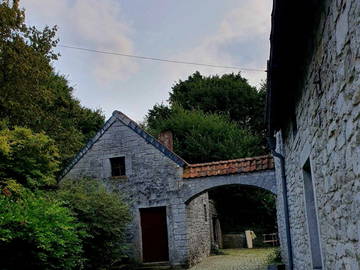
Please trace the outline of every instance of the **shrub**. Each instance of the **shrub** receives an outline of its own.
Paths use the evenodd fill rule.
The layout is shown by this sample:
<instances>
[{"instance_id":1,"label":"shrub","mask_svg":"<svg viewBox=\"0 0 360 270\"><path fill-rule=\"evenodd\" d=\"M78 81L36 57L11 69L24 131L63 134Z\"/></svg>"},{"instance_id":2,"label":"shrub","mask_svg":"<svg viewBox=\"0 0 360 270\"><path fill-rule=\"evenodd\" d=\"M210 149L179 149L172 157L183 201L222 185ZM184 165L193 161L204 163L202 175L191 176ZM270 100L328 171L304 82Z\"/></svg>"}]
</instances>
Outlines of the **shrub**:
<instances>
[{"instance_id":1,"label":"shrub","mask_svg":"<svg viewBox=\"0 0 360 270\"><path fill-rule=\"evenodd\" d=\"M61 269L66 270L75 268L80 269L83 263L81 238L87 235L81 228L72 215L69 209L64 207L57 201L47 198L41 193L32 193L18 186L16 190L21 192L21 196L13 196L9 190L9 186L15 186L12 182L5 190L1 190L0 201L0 253L2 258L1 263L1 269L33 269L42 270Z\"/></svg>"},{"instance_id":2,"label":"shrub","mask_svg":"<svg viewBox=\"0 0 360 270\"><path fill-rule=\"evenodd\" d=\"M85 224L85 230L92 237L84 240L84 248L85 256L87 260L86 265L86 269L95 269L108 268L119 260L124 253L125 248L124 239L126 227L130 219L129 209L122 199L120 194L116 192L108 192L102 182L91 179L83 179L79 180L63 180L60 184L60 189L58 193L59 197L67 203L70 208L74 211L78 220Z\"/></svg>"}]
</instances>

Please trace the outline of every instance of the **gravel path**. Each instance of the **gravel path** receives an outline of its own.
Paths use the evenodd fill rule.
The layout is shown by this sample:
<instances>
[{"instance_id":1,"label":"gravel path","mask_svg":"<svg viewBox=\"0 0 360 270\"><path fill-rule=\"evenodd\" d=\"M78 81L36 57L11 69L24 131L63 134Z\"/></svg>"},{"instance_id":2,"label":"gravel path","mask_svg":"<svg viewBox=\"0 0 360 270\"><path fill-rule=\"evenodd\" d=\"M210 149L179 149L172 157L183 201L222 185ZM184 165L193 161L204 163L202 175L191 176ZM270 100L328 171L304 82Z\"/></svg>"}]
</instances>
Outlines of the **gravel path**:
<instances>
[{"instance_id":1,"label":"gravel path","mask_svg":"<svg viewBox=\"0 0 360 270\"><path fill-rule=\"evenodd\" d=\"M200 263L189 269L191 270L265 270L267 266L270 262L274 256L275 249L271 248L265 248L263 249L229 249L223 250L224 255L216 255L206 258Z\"/></svg>"}]
</instances>

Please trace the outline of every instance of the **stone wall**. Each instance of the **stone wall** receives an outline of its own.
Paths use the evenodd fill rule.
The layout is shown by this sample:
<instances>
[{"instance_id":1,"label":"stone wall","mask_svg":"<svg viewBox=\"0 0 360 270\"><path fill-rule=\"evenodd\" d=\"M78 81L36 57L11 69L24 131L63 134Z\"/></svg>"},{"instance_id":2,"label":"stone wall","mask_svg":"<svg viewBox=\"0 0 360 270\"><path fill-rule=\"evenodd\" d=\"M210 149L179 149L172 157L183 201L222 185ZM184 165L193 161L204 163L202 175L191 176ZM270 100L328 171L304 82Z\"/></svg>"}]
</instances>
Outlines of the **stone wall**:
<instances>
[{"instance_id":1,"label":"stone wall","mask_svg":"<svg viewBox=\"0 0 360 270\"><path fill-rule=\"evenodd\" d=\"M218 249L216 248L223 248L223 239L222 235L221 226L217 211L215 202L213 200L209 199L209 202L210 228L211 242L212 248Z\"/></svg>"},{"instance_id":2,"label":"stone wall","mask_svg":"<svg viewBox=\"0 0 360 270\"><path fill-rule=\"evenodd\" d=\"M126 200L131 206L133 217L133 221L129 227L128 238L130 244L133 258L142 262L142 250L140 220L139 208L162 206L167 206L168 237L169 241L169 251L170 261L173 265L186 263L187 259L187 248L185 214L185 204L177 197L178 183L182 176L182 168L137 134L127 126L122 123L118 120L115 120L110 127L90 149L67 174L64 178L72 178L89 177L100 179L106 184L109 189L113 189L120 190L124 195ZM126 165L126 177L111 177L111 169L110 158L124 156Z\"/></svg>"},{"instance_id":3,"label":"stone wall","mask_svg":"<svg viewBox=\"0 0 360 270\"><path fill-rule=\"evenodd\" d=\"M211 244L211 227L210 209L207 190L219 186L236 184L257 186L275 192L276 188L275 174L274 170L264 170L248 173L188 179L183 179L183 169L176 160L180 158L173 154L164 152L153 143L154 138L144 138L144 132L128 119L119 113L114 113L101 131L95 137L94 141L90 144L75 158L69 171L65 172L64 178L77 178L88 177L102 180L109 190L120 190L124 195L125 200L130 206L133 220L129 227L127 236L130 247L129 256L142 263L142 244L140 214L139 209L150 207L166 207L168 231L169 259L171 266L194 264L210 254ZM126 176L112 177L110 159L115 157L125 157ZM221 241L220 225L218 221L216 226ZM205 220L204 205L206 205L207 213ZM119 114L123 119L115 116Z\"/></svg>"},{"instance_id":4,"label":"stone wall","mask_svg":"<svg viewBox=\"0 0 360 270\"><path fill-rule=\"evenodd\" d=\"M360 269L360 134L360 1L356 0L340 1L327 0L325 4L324 12L316 38L317 41L314 52L303 81L302 94L297 103L296 112L297 133L292 133L294 122L285 130L277 134L277 150L285 155L288 187L291 232L295 269L312 269L311 262L310 245L305 206L304 183L304 173L303 168L306 161L310 160L312 177L314 185L316 207L319 225L320 243L324 269ZM286 248L283 219L282 197L279 192L278 201L278 208L279 228L282 247ZM276 165L278 184L278 190L281 191L279 162L276 158ZM287 261L287 254L285 249L283 256ZM320 79L321 84L313 84Z\"/></svg>"},{"instance_id":5,"label":"stone wall","mask_svg":"<svg viewBox=\"0 0 360 270\"><path fill-rule=\"evenodd\" d=\"M180 180L179 184L181 187L180 194L184 201L184 203L201 193L214 188L226 185L240 185L253 186L261 188L269 191L275 194L277 193L276 179L274 170L262 170L249 173L244 173L225 175L221 175L202 177L190 179L184 179Z\"/></svg>"},{"instance_id":6,"label":"stone wall","mask_svg":"<svg viewBox=\"0 0 360 270\"><path fill-rule=\"evenodd\" d=\"M210 255L211 247L210 219L209 202L208 193L204 193L196 197L189 202L186 207L187 223L188 240L189 250L189 265L191 266L199 262L204 258Z\"/></svg>"}]
</instances>

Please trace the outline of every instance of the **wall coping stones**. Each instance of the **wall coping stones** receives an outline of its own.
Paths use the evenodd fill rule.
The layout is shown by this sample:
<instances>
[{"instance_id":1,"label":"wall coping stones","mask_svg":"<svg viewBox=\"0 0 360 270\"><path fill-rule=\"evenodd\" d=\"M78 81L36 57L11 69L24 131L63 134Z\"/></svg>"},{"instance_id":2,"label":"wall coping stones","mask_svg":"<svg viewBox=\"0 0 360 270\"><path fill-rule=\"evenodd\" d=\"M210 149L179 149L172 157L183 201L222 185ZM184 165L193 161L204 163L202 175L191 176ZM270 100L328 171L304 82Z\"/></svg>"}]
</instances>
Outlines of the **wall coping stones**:
<instances>
[{"instance_id":1,"label":"wall coping stones","mask_svg":"<svg viewBox=\"0 0 360 270\"><path fill-rule=\"evenodd\" d=\"M274 162L272 156L268 155L253 157L230 160L211 162L207 163L191 164L187 165L184 169L183 176L184 179L193 178L221 175L244 173L259 171L265 170L274 169Z\"/></svg>"}]
</instances>

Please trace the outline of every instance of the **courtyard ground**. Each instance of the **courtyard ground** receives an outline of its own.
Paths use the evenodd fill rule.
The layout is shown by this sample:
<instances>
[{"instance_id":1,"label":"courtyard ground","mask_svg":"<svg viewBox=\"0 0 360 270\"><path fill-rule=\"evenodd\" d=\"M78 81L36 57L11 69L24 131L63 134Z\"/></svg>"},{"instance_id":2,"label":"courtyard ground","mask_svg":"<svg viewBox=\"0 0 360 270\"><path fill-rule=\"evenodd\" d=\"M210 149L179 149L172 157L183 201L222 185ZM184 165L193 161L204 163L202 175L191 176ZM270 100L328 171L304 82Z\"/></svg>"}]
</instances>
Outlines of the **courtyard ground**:
<instances>
[{"instance_id":1,"label":"courtyard ground","mask_svg":"<svg viewBox=\"0 0 360 270\"><path fill-rule=\"evenodd\" d=\"M224 255L216 255L206 258L200 263L189 269L192 270L265 270L274 258L275 256L275 248L264 248L260 249L230 249L222 250L224 253Z\"/></svg>"}]
</instances>

